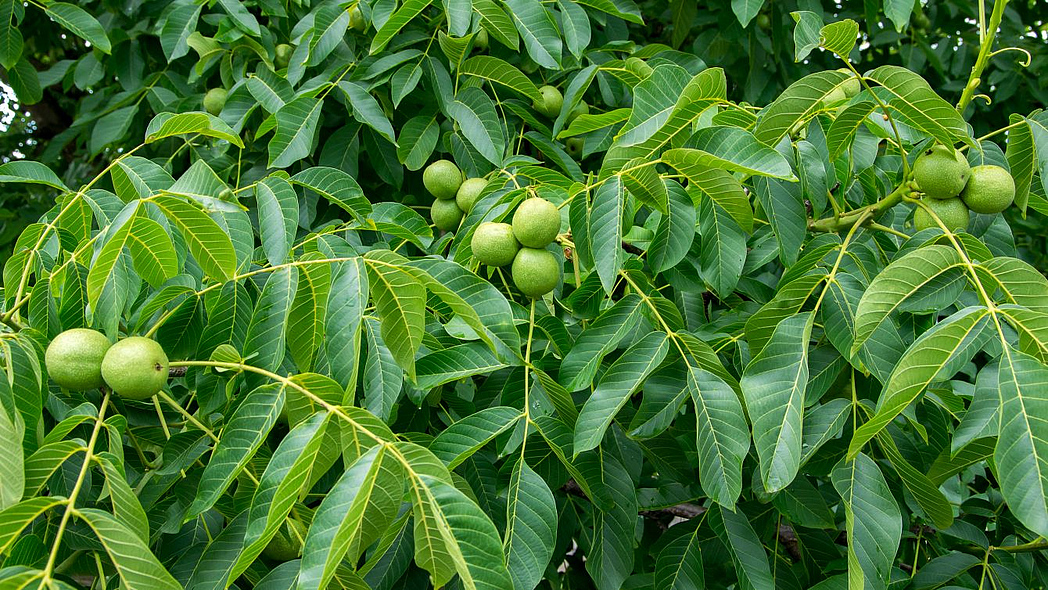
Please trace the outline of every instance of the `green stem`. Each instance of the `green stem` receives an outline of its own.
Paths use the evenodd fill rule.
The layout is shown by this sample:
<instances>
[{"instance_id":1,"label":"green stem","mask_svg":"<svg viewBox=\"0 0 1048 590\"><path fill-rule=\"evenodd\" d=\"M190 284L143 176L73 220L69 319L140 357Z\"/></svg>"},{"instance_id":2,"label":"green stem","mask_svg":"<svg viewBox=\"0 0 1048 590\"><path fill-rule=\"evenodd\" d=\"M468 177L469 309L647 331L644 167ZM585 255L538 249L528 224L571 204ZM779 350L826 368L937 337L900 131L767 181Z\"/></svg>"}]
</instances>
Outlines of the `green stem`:
<instances>
[{"instance_id":1,"label":"green stem","mask_svg":"<svg viewBox=\"0 0 1048 590\"><path fill-rule=\"evenodd\" d=\"M63 536L69 521L75 510L75 504L82 487L94 455L93 450L104 422L104 418L110 397L110 392L106 389L93 430L87 445L83 463L73 488L67 500L65 500L66 507L56 532L51 551L43 573L43 582L49 586L55 570L56 561Z\"/></svg>"},{"instance_id":2,"label":"green stem","mask_svg":"<svg viewBox=\"0 0 1048 590\"><path fill-rule=\"evenodd\" d=\"M1048 541L1042 538L1032 542L1011 546L993 546L989 549L992 551L1001 551L1009 553L1024 553L1048 550Z\"/></svg>"},{"instance_id":3,"label":"green stem","mask_svg":"<svg viewBox=\"0 0 1048 590\"><path fill-rule=\"evenodd\" d=\"M980 30L981 44L976 62L972 69L971 74L956 108L962 115L974 97L975 93L981 82L981 76L992 54L992 48L998 29L1003 18L1004 9L1009 0L996 0L987 27L983 29L980 22Z\"/></svg>"},{"instance_id":4,"label":"green stem","mask_svg":"<svg viewBox=\"0 0 1048 590\"><path fill-rule=\"evenodd\" d=\"M838 232L848 230L857 223L873 219L902 201L904 196L911 191L904 181L894 191L875 203L852 211L837 218L826 218L813 221L808 225L812 231L825 232Z\"/></svg>"}]
</instances>

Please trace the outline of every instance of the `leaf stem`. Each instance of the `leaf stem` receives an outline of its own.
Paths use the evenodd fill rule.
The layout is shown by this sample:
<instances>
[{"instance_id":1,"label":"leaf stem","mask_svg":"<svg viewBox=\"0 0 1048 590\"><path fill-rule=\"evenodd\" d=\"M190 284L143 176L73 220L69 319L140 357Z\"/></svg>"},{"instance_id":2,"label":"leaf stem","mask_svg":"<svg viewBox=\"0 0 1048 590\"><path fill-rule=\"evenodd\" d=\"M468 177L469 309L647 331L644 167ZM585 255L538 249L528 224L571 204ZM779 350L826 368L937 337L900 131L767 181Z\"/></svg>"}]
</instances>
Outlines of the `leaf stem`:
<instances>
[{"instance_id":1,"label":"leaf stem","mask_svg":"<svg viewBox=\"0 0 1048 590\"><path fill-rule=\"evenodd\" d=\"M980 0L980 47L976 62L973 67L968 81L956 107L957 111L962 114L971 102L980 83L982 74L992 54L992 48L998 29L1003 18L1004 9L1009 0L995 0L988 26L985 26L985 8L982 0Z\"/></svg>"},{"instance_id":2,"label":"leaf stem","mask_svg":"<svg viewBox=\"0 0 1048 590\"><path fill-rule=\"evenodd\" d=\"M54 572L58 553L65 530L72 515L75 510L75 504L81 490L94 455L94 447L97 441L104 422L105 413L110 399L110 391L104 387L104 395L95 424L87 445L82 466L69 497L65 501L66 507L56 532L51 551L43 573L43 584L50 586Z\"/></svg>"},{"instance_id":3,"label":"leaf stem","mask_svg":"<svg viewBox=\"0 0 1048 590\"><path fill-rule=\"evenodd\" d=\"M892 192L873 204L856 209L837 218L825 218L811 221L808 226L812 231L825 232L838 232L851 229L854 225L873 219L889 209L900 203L911 190L907 183L903 182Z\"/></svg>"}]
</instances>

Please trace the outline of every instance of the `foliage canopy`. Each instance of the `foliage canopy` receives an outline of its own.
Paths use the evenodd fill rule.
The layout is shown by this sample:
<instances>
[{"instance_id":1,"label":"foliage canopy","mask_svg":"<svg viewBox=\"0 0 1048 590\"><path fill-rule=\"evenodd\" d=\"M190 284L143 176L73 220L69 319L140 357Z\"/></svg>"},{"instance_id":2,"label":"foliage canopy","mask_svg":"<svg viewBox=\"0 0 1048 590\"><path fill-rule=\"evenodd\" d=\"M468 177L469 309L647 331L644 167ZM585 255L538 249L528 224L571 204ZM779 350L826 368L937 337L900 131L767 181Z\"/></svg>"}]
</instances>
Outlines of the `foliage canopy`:
<instances>
[{"instance_id":1,"label":"foliage canopy","mask_svg":"<svg viewBox=\"0 0 1048 590\"><path fill-rule=\"evenodd\" d=\"M0 588L203 588L736 589L1036 588L1048 582L1048 250L1048 132L1045 29L1036 3L865 1L832 8L808 1L465 0L228 0L127 3L0 0L0 67L10 90L0 169L4 262L0 324ZM170 368L164 390L134 387L133 375L101 359L106 387L63 389L69 367L44 352L61 333L96 328L112 343L142 336L160 343L144 372ZM913 173L920 153L956 148L968 166L995 166L992 186L1014 185L1014 204L999 214L970 213L953 185L931 202ZM515 218L523 202L545 217L525 231ZM481 227L500 242L476 258L473 237Z\"/></svg>"}]
</instances>

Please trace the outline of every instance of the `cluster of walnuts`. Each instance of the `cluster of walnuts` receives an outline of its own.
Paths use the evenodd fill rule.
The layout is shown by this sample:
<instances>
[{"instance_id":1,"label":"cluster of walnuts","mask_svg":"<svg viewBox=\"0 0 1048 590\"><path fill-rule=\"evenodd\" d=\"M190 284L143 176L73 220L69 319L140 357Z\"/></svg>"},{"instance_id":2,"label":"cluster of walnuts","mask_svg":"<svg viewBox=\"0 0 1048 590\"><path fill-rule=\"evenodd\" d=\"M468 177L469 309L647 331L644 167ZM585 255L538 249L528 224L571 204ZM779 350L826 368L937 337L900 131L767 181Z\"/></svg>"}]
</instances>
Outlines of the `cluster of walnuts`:
<instances>
[{"instance_id":1,"label":"cluster of walnuts","mask_svg":"<svg viewBox=\"0 0 1048 590\"><path fill-rule=\"evenodd\" d=\"M142 337L128 337L113 345L105 335L95 330L83 328L74 328L61 333L52 340L45 353L45 365L51 380L69 391L83 391L100 388L107 385L117 394L126 399L145 400L157 394L168 380L168 358L160 344L151 339Z\"/></svg>"},{"instance_id":2,"label":"cluster of walnuts","mask_svg":"<svg viewBox=\"0 0 1048 590\"><path fill-rule=\"evenodd\" d=\"M1004 168L994 165L982 165L971 167L963 154L952 147L936 145L924 151L914 162L913 179L924 196L923 202L929 208L918 207L914 216L914 226L918 231L939 226L929 210L950 230L962 230L968 227L971 211L984 214L996 214L1010 206L1015 197L1015 185L1011 174Z\"/></svg>"},{"instance_id":3,"label":"cluster of walnuts","mask_svg":"<svg viewBox=\"0 0 1048 590\"><path fill-rule=\"evenodd\" d=\"M513 283L526 296L538 298L552 291L559 281L561 269L556 256L546 248L559 234L561 226L560 210L551 202L537 196L525 199L514 212L511 223L484 222L477 227L470 242L474 258L482 264L497 267L510 265ZM439 230L450 231L458 227L463 216L471 211L477 199L487 186L487 181L480 178L463 179L461 172L455 164L447 160L438 160L429 165L423 173L423 185L436 198L430 210L432 221Z\"/></svg>"}]
</instances>

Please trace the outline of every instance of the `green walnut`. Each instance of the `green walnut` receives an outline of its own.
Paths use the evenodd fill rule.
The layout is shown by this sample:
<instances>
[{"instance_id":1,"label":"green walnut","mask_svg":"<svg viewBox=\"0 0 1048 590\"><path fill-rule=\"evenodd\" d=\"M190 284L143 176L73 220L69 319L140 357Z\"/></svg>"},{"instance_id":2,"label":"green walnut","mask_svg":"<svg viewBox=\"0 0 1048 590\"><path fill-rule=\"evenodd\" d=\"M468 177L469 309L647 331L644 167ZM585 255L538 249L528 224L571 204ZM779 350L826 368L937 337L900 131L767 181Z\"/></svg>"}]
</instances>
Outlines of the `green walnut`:
<instances>
[{"instance_id":1,"label":"green walnut","mask_svg":"<svg viewBox=\"0 0 1048 590\"><path fill-rule=\"evenodd\" d=\"M574 159L579 160L583 157L584 149L584 140L579 137L573 137L566 140L565 144L567 153Z\"/></svg>"},{"instance_id":2,"label":"green walnut","mask_svg":"<svg viewBox=\"0 0 1048 590\"><path fill-rule=\"evenodd\" d=\"M50 342L45 354L45 364L49 375L59 386L72 391L82 391L100 388L104 383L102 372L102 361L112 344L106 336L95 330L83 328L78 328L63 331Z\"/></svg>"},{"instance_id":3,"label":"green walnut","mask_svg":"<svg viewBox=\"0 0 1048 590\"><path fill-rule=\"evenodd\" d=\"M855 77L851 70L847 68L841 68L837 71L851 76L840 88L842 89L845 95L849 99L859 94L862 89L859 79Z\"/></svg>"},{"instance_id":4,"label":"green walnut","mask_svg":"<svg viewBox=\"0 0 1048 590\"><path fill-rule=\"evenodd\" d=\"M561 221L560 212L554 204L542 198L535 197L524 200L518 207L512 219L513 232L518 242L529 248L543 248L554 240L560 231Z\"/></svg>"},{"instance_id":5,"label":"green walnut","mask_svg":"<svg viewBox=\"0 0 1048 590\"><path fill-rule=\"evenodd\" d=\"M224 88L213 88L206 92L203 99L203 106L206 111L214 116L218 116L223 109L227 99L228 93Z\"/></svg>"},{"instance_id":6,"label":"green walnut","mask_svg":"<svg viewBox=\"0 0 1048 590\"><path fill-rule=\"evenodd\" d=\"M954 148L941 145L936 145L927 149L916 159L913 169L913 177L924 194L935 199L948 199L958 196L964 188L970 175L970 167L964 155Z\"/></svg>"},{"instance_id":7,"label":"green walnut","mask_svg":"<svg viewBox=\"0 0 1048 590\"><path fill-rule=\"evenodd\" d=\"M480 178L471 178L462 182L455 196L455 200L460 210L467 214L471 212L477 198L488 184L487 180Z\"/></svg>"},{"instance_id":8,"label":"green walnut","mask_svg":"<svg viewBox=\"0 0 1048 590\"><path fill-rule=\"evenodd\" d=\"M560 266L555 256L550 252L544 249L530 248L525 247L519 250L513 260L511 271L514 284L524 295L533 298L539 298L553 290L560 278Z\"/></svg>"},{"instance_id":9,"label":"green walnut","mask_svg":"<svg viewBox=\"0 0 1048 590\"><path fill-rule=\"evenodd\" d=\"M766 14L760 14L756 19L757 24L760 29L767 32L771 30L772 26L770 17Z\"/></svg>"},{"instance_id":10,"label":"green walnut","mask_svg":"<svg viewBox=\"0 0 1048 590\"><path fill-rule=\"evenodd\" d=\"M459 188L463 182L461 170L452 162L445 159L440 159L427 166L423 173L423 183L426 189L437 199L447 200L454 199Z\"/></svg>"},{"instance_id":11,"label":"green walnut","mask_svg":"<svg viewBox=\"0 0 1048 590\"><path fill-rule=\"evenodd\" d=\"M474 257L480 262L489 266L504 266L512 262L520 249L520 245L514 235L512 226L506 223L484 222L478 226L473 235L471 242L471 247Z\"/></svg>"},{"instance_id":12,"label":"green walnut","mask_svg":"<svg viewBox=\"0 0 1048 590\"><path fill-rule=\"evenodd\" d=\"M301 554L302 546L308 531L304 524L294 519L289 519L278 530L271 540L263 550L262 554L269 559L281 562L286 562L298 558Z\"/></svg>"},{"instance_id":13,"label":"green walnut","mask_svg":"<svg viewBox=\"0 0 1048 590\"><path fill-rule=\"evenodd\" d=\"M1001 167L993 165L979 165L971 168L970 177L960 197L969 209L977 213L990 214L996 214L1006 209L1013 202L1015 195L1015 186L1014 179L1008 171Z\"/></svg>"},{"instance_id":14,"label":"green walnut","mask_svg":"<svg viewBox=\"0 0 1048 590\"><path fill-rule=\"evenodd\" d=\"M350 18L349 25L351 29L363 32L366 28L366 22L363 13L358 4L350 10Z\"/></svg>"},{"instance_id":15,"label":"green walnut","mask_svg":"<svg viewBox=\"0 0 1048 590\"><path fill-rule=\"evenodd\" d=\"M160 392L168 379L169 360L160 344L151 339L143 337L128 337L110 347L101 364L101 374L106 384L116 393L125 399L142 400L148 399Z\"/></svg>"},{"instance_id":16,"label":"green walnut","mask_svg":"<svg viewBox=\"0 0 1048 590\"><path fill-rule=\"evenodd\" d=\"M967 229L970 219L970 211L961 199L956 197L949 199L926 199L922 200L942 221L945 226L952 231L957 231ZM914 215L914 228L919 231L930 228L940 228L935 220L924 208L918 207Z\"/></svg>"},{"instance_id":17,"label":"green walnut","mask_svg":"<svg viewBox=\"0 0 1048 590\"><path fill-rule=\"evenodd\" d=\"M431 218L435 226L439 229L445 231L451 231L457 228L463 216L463 212L457 205L454 199L436 199L431 206Z\"/></svg>"},{"instance_id":18,"label":"green walnut","mask_svg":"<svg viewBox=\"0 0 1048 590\"><path fill-rule=\"evenodd\" d=\"M489 46L489 34L487 30L483 28L481 28L474 37L473 42L473 49L482 52L487 50Z\"/></svg>"},{"instance_id":19,"label":"green walnut","mask_svg":"<svg viewBox=\"0 0 1048 590\"><path fill-rule=\"evenodd\" d=\"M549 118L554 118L558 116L563 105L563 96L559 90L552 86L544 85L538 89L543 100L534 100L532 105L535 110Z\"/></svg>"},{"instance_id":20,"label":"green walnut","mask_svg":"<svg viewBox=\"0 0 1048 590\"><path fill-rule=\"evenodd\" d=\"M844 102L849 99L842 85L834 88L824 97L823 102L824 105L836 105Z\"/></svg>"},{"instance_id":21,"label":"green walnut","mask_svg":"<svg viewBox=\"0 0 1048 590\"><path fill-rule=\"evenodd\" d=\"M583 100L573 107L569 113L566 120L567 125L569 125L579 116L585 114L589 114L590 110L588 103Z\"/></svg>"},{"instance_id":22,"label":"green walnut","mask_svg":"<svg viewBox=\"0 0 1048 590\"><path fill-rule=\"evenodd\" d=\"M289 64L294 50L290 44L278 44L275 49L275 56L274 63L278 70L286 68Z\"/></svg>"}]
</instances>

